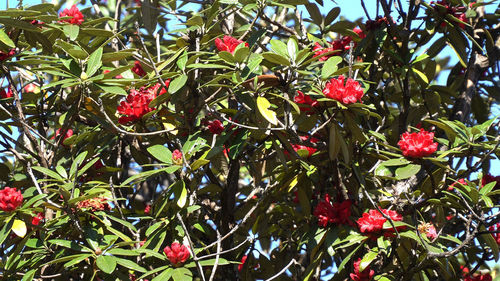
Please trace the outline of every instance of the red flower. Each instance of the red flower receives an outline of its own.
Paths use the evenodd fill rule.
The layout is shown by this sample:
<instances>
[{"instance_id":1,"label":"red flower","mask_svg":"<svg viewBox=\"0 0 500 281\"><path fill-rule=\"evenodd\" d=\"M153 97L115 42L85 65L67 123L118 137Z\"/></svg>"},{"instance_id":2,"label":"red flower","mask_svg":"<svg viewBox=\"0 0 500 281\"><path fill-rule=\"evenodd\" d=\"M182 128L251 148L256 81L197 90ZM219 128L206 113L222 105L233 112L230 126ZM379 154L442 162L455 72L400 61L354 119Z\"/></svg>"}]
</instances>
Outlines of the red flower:
<instances>
[{"instance_id":1,"label":"red flower","mask_svg":"<svg viewBox=\"0 0 500 281\"><path fill-rule=\"evenodd\" d=\"M366 37L366 33L365 35L364 32L358 27L357 27L352 30L362 39L364 39Z\"/></svg>"},{"instance_id":2,"label":"red flower","mask_svg":"<svg viewBox=\"0 0 500 281\"><path fill-rule=\"evenodd\" d=\"M329 223L336 224L350 224L349 218L351 214L351 207L352 203L350 200L346 200L341 203L336 202L332 203L329 194L325 194L325 198L317 205L313 213L318 219L318 225L322 227L326 227Z\"/></svg>"},{"instance_id":3,"label":"red flower","mask_svg":"<svg viewBox=\"0 0 500 281\"><path fill-rule=\"evenodd\" d=\"M460 266L463 272L462 274L464 279L464 281L492 281L492 278L490 274L489 273L487 274L481 275L483 274L478 274L470 275L469 270L468 268L464 266Z\"/></svg>"},{"instance_id":4,"label":"red flower","mask_svg":"<svg viewBox=\"0 0 500 281\"><path fill-rule=\"evenodd\" d=\"M216 38L215 41L216 48L220 51L226 51L232 53L234 53L235 50L238 45L242 43L245 43L245 47L249 47L249 44L241 40L239 40L230 36L225 35L222 40L220 38Z\"/></svg>"},{"instance_id":5,"label":"red flower","mask_svg":"<svg viewBox=\"0 0 500 281\"><path fill-rule=\"evenodd\" d=\"M2 211L9 212L14 210L21 205L23 200L23 196L20 190L19 191L15 188L5 187L4 189L0 190L0 208Z\"/></svg>"},{"instance_id":6,"label":"red flower","mask_svg":"<svg viewBox=\"0 0 500 281\"><path fill-rule=\"evenodd\" d=\"M421 223L418 227L419 232L425 234L427 237L428 238L432 240L436 239L438 236L435 228L433 224L429 223Z\"/></svg>"},{"instance_id":7,"label":"red flower","mask_svg":"<svg viewBox=\"0 0 500 281\"><path fill-rule=\"evenodd\" d=\"M323 90L323 94L327 97L338 101L344 104L349 104L358 102L362 102L361 99L363 96L363 90L357 81L350 78L348 78L344 86L344 78L343 74L336 79L334 78L327 82Z\"/></svg>"},{"instance_id":8,"label":"red flower","mask_svg":"<svg viewBox=\"0 0 500 281\"><path fill-rule=\"evenodd\" d=\"M185 262L190 256L190 254L189 249L185 246L176 242L175 242L170 246L171 247L167 246L164 248L164 253L165 253L167 257L173 265L174 266L178 266Z\"/></svg>"},{"instance_id":9,"label":"red flower","mask_svg":"<svg viewBox=\"0 0 500 281\"><path fill-rule=\"evenodd\" d=\"M499 246L500 244L500 223L498 223L489 227L489 232L490 230L491 234Z\"/></svg>"},{"instance_id":10,"label":"red flower","mask_svg":"<svg viewBox=\"0 0 500 281\"><path fill-rule=\"evenodd\" d=\"M299 91L297 91L298 95L294 97L294 102L298 104L299 104L299 108L302 112L306 112L310 111L315 107L319 105L318 101L314 100L308 95L304 95L303 92Z\"/></svg>"},{"instance_id":11,"label":"red flower","mask_svg":"<svg viewBox=\"0 0 500 281\"><path fill-rule=\"evenodd\" d=\"M172 162L177 165L182 165L183 161L182 152L179 150L177 149L173 151L172 156Z\"/></svg>"},{"instance_id":12,"label":"red flower","mask_svg":"<svg viewBox=\"0 0 500 281\"><path fill-rule=\"evenodd\" d=\"M88 199L78 202L77 205L76 205L78 209L88 209L94 212L96 211L111 210L111 206L107 203L107 199L101 197L97 197L95 198Z\"/></svg>"},{"instance_id":13,"label":"red flower","mask_svg":"<svg viewBox=\"0 0 500 281\"><path fill-rule=\"evenodd\" d=\"M383 226L387 220L378 210L372 209L367 213L363 213L362 217L358 219L357 223L361 232L368 235L373 237L377 237L378 235L382 234ZM395 211L383 209L381 211L390 218L394 221L402 221L402 216ZM385 235L392 233L392 229L387 233Z\"/></svg>"},{"instance_id":14,"label":"red flower","mask_svg":"<svg viewBox=\"0 0 500 281\"><path fill-rule=\"evenodd\" d=\"M457 182L463 185L467 185L467 182L466 184L465 179L461 178L463 179L460 179L452 184L447 188L448 191L452 191L453 190L455 185Z\"/></svg>"},{"instance_id":15,"label":"red flower","mask_svg":"<svg viewBox=\"0 0 500 281\"><path fill-rule=\"evenodd\" d=\"M292 148L297 152L299 150L307 150L308 152L308 157L309 157L314 154L317 150L316 148L310 147L303 145L296 144L292 144ZM310 138L310 140L308 136L302 136L300 137L303 141L307 141L309 139L309 140L311 143L315 143L319 140L313 137ZM285 155L286 154L289 152L285 151Z\"/></svg>"},{"instance_id":16,"label":"red flower","mask_svg":"<svg viewBox=\"0 0 500 281\"><path fill-rule=\"evenodd\" d=\"M313 48L314 53L313 57L317 57L329 52L340 51L341 51L341 46L335 43L337 42L335 40L333 43L329 43L333 46L331 47L324 48L317 42L316 42ZM320 61L325 61L327 60L335 54L331 54L329 55L323 56L318 59Z\"/></svg>"},{"instance_id":17,"label":"red flower","mask_svg":"<svg viewBox=\"0 0 500 281\"><path fill-rule=\"evenodd\" d=\"M6 53L2 51L0 51L0 61L3 61L15 55L16 53L16 49L12 49L7 53Z\"/></svg>"},{"instance_id":18,"label":"red flower","mask_svg":"<svg viewBox=\"0 0 500 281\"><path fill-rule=\"evenodd\" d=\"M0 98L4 99L5 98L9 98L13 97L13 92L10 86L8 86L8 90L6 92L5 89L1 89L0 92Z\"/></svg>"},{"instance_id":19,"label":"red flower","mask_svg":"<svg viewBox=\"0 0 500 281\"><path fill-rule=\"evenodd\" d=\"M142 67L139 61L137 59L134 63L134 68L133 66L131 70L136 74L141 77L145 76L147 74Z\"/></svg>"},{"instance_id":20,"label":"red flower","mask_svg":"<svg viewBox=\"0 0 500 281\"><path fill-rule=\"evenodd\" d=\"M353 281L368 281L372 279L374 275L375 271L371 270L369 266L365 268L362 272L359 271L359 267L361 262L361 258L360 258L355 262L354 263L354 273L351 273L350 276Z\"/></svg>"},{"instance_id":21,"label":"red flower","mask_svg":"<svg viewBox=\"0 0 500 281\"><path fill-rule=\"evenodd\" d=\"M122 101L117 108L118 113L125 115L120 117L118 121L121 124L126 124L130 122L135 122L139 120L146 114L150 112L155 109L149 107L149 103L156 97L156 93L159 87L154 86L149 88L142 88L138 91L134 89L131 90L125 101Z\"/></svg>"},{"instance_id":22,"label":"red flower","mask_svg":"<svg viewBox=\"0 0 500 281\"><path fill-rule=\"evenodd\" d=\"M500 188L500 176L492 176L492 175L488 173L483 176L481 180L482 187L490 183L495 181L496 183L494 188L492 189L496 189Z\"/></svg>"},{"instance_id":23,"label":"red flower","mask_svg":"<svg viewBox=\"0 0 500 281\"><path fill-rule=\"evenodd\" d=\"M241 262L238 266L238 271L240 271L240 273L243 268L248 256L246 255L244 255L241 260Z\"/></svg>"},{"instance_id":24,"label":"red flower","mask_svg":"<svg viewBox=\"0 0 500 281\"><path fill-rule=\"evenodd\" d=\"M73 5L70 9L64 9L61 13L60 11L59 17L73 17L70 19L64 19L60 21L62 22L67 22L71 24L81 25L84 21L84 16L76 6L77 5Z\"/></svg>"},{"instance_id":25,"label":"red flower","mask_svg":"<svg viewBox=\"0 0 500 281\"><path fill-rule=\"evenodd\" d=\"M213 120L208 122L208 127L209 131L213 134L219 135L220 134L224 131L224 127L221 121L217 119Z\"/></svg>"},{"instance_id":26,"label":"red flower","mask_svg":"<svg viewBox=\"0 0 500 281\"><path fill-rule=\"evenodd\" d=\"M72 129L68 129L65 133L63 139L63 141L72 136L74 133ZM55 135L50 139L53 139L58 138L61 134L61 128L60 128L56 130Z\"/></svg>"},{"instance_id":27,"label":"red flower","mask_svg":"<svg viewBox=\"0 0 500 281\"><path fill-rule=\"evenodd\" d=\"M41 212L40 212L36 214L37 215L32 218L32 225L39 225L40 223L44 218L44 214Z\"/></svg>"},{"instance_id":28,"label":"red flower","mask_svg":"<svg viewBox=\"0 0 500 281\"><path fill-rule=\"evenodd\" d=\"M433 132L428 132L422 129L417 133L410 133L406 132L401 135L401 138L398 144L404 155L406 157L418 158L428 156L434 153L437 149L437 143L433 142L434 134Z\"/></svg>"}]
</instances>

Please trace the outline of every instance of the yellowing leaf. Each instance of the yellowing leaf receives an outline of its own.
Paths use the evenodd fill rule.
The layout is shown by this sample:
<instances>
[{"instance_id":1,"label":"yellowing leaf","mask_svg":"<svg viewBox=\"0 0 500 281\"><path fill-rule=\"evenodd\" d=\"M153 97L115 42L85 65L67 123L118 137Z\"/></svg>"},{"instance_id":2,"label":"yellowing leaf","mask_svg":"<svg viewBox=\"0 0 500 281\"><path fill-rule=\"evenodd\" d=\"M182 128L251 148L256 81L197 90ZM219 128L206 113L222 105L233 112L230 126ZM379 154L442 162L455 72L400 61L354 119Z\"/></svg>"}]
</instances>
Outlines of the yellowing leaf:
<instances>
[{"instance_id":1,"label":"yellowing leaf","mask_svg":"<svg viewBox=\"0 0 500 281\"><path fill-rule=\"evenodd\" d=\"M265 119L271 123L272 124L277 126L278 122L275 112L269 109L271 105L269 101L264 97L257 97L257 106L259 110L259 111Z\"/></svg>"},{"instance_id":2,"label":"yellowing leaf","mask_svg":"<svg viewBox=\"0 0 500 281\"><path fill-rule=\"evenodd\" d=\"M15 219L12 227L12 231L18 236L22 238L26 235L27 232L27 228L25 222L17 219Z\"/></svg>"}]
</instances>

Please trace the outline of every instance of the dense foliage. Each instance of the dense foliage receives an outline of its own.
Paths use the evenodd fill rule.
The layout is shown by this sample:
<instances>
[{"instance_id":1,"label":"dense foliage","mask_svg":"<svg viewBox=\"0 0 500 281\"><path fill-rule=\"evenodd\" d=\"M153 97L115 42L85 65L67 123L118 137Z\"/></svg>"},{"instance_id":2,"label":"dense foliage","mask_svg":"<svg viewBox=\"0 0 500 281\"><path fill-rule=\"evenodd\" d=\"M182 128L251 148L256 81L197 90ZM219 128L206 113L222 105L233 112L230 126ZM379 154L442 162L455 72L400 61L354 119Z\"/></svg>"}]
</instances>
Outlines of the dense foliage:
<instances>
[{"instance_id":1,"label":"dense foliage","mask_svg":"<svg viewBox=\"0 0 500 281\"><path fill-rule=\"evenodd\" d=\"M496 275L490 266L499 261L500 227L499 220L500 178L489 170L500 155L498 121L500 34L499 12L491 1L445 0L435 2L379 0L374 10L367 10L365 0L351 4L301 0L141 0L82 1L81 6L43 4L0 10L0 61L2 84L0 104L0 273L3 280L360 280L491 280ZM353 22L340 17L342 5L359 5L359 19ZM458 60L451 66L449 53Z\"/></svg>"}]
</instances>

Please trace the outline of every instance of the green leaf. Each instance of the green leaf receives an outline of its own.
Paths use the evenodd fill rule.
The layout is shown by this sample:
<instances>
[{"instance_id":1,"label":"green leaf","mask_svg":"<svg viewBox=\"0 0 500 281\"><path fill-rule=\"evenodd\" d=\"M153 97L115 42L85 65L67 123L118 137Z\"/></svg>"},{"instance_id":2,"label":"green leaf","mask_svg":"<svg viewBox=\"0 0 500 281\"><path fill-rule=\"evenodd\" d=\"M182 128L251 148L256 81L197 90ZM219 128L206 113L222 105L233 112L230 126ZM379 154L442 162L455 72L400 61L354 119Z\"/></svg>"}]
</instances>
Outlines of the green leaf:
<instances>
[{"instance_id":1,"label":"green leaf","mask_svg":"<svg viewBox=\"0 0 500 281\"><path fill-rule=\"evenodd\" d=\"M294 37L290 37L287 43L287 51L290 58L295 62L297 57L298 50L299 50L297 41L296 40Z\"/></svg>"},{"instance_id":2,"label":"green leaf","mask_svg":"<svg viewBox=\"0 0 500 281\"><path fill-rule=\"evenodd\" d=\"M275 112L269 109L271 105L269 101L264 97L259 96L258 98L257 96L257 106L259 111L264 118L271 123L271 124L276 125L278 124L278 120Z\"/></svg>"},{"instance_id":3,"label":"green leaf","mask_svg":"<svg viewBox=\"0 0 500 281\"><path fill-rule=\"evenodd\" d=\"M174 281L188 281L192 280L192 274L190 270L186 268L182 267L178 268L175 268L172 273L172 277Z\"/></svg>"},{"instance_id":4,"label":"green leaf","mask_svg":"<svg viewBox=\"0 0 500 281\"><path fill-rule=\"evenodd\" d=\"M211 161L210 160L204 159L197 159L196 161L191 164L191 170L194 171L207 164Z\"/></svg>"},{"instance_id":5,"label":"green leaf","mask_svg":"<svg viewBox=\"0 0 500 281\"><path fill-rule=\"evenodd\" d=\"M339 7L335 7L333 8L332 8L325 18L325 26L327 26L331 24L339 15L341 11Z\"/></svg>"},{"instance_id":6,"label":"green leaf","mask_svg":"<svg viewBox=\"0 0 500 281\"><path fill-rule=\"evenodd\" d=\"M12 226L14 222L14 220L10 219L13 217L11 217L7 219L5 224L0 231L0 244L2 244L5 240L9 234L12 228Z\"/></svg>"},{"instance_id":7,"label":"green leaf","mask_svg":"<svg viewBox=\"0 0 500 281\"><path fill-rule=\"evenodd\" d=\"M365 270L375 259L378 255L378 248L371 248L369 252L364 255L359 265L359 271L361 272Z\"/></svg>"},{"instance_id":8,"label":"green leaf","mask_svg":"<svg viewBox=\"0 0 500 281\"><path fill-rule=\"evenodd\" d=\"M174 269L171 267L168 268L160 274L151 280L152 281L168 281L172 277L172 273ZM143 277L142 275L141 278Z\"/></svg>"},{"instance_id":9,"label":"green leaf","mask_svg":"<svg viewBox=\"0 0 500 281\"><path fill-rule=\"evenodd\" d=\"M335 56L330 58L324 63L321 74L322 79L325 80L332 76L332 74L336 72L338 68L338 65L341 61L342 63L342 58L339 56Z\"/></svg>"},{"instance_id":10,"label":"green leaf","mask_svg":"<svg viewBox=\"0 0 500 281\"><path fill-rule=\"evenodd\" d=\"M285 57L281 55L269 52L267 52L262 54L263 58L268 61L272 63L280 65L289 66L291 65L289 60Z\"/></svg>"},{"instance_id":11,"label":"green leaf","mask_svg":"<svg viewBox=\"0 0 500 281\"><path fill-rule=\"evenodd\" d=\"M102 63L103 47L99 48L90 55L88 59L86 72L89 77L91 77L99 70L102 65Z\"/></svg>"},{"instance_id":12,"label":"green leaf","mask_svg":"<svg viewBox=\"0 0 500 281\"><path fill-rule=\"evenodd\" d=\"M185 206L187 199L187 189L186 189L184 181L180 180L182 181L178 181L171 187L175 197L177 201L177 205L181 208L183 208Z\"/></svg>"},{"instance_id":13,"label":"green leaf","mask_svg":"<svg viewBox=\"0 0 500 281\"><path fill-rule=\"evenodd\" d=\"M158 160L163 163L170 164L172 164L172 153L168 148L163 145L158 144L148 147L147 150L152 156Z\"/></svg>"},{"instance_id":14,"label":"green leaf","mask_svg":"<svg viewBox=\"0 0 500 281\"><path fill-rule=\"evenodd\" d=\"M187 50L184 50L184 51L181 56L177 59L176 63L180 70L184 71L186 67L186 64L188 60Z\"/></svg>"},{"instance_id":15,"label":"green leaf","mask_svg":"<svg viewBox=\"0 0 500 281\"><path fill-rule=\"evenodd\" d=\"M171 81L168 88L168 93L173 94L175 93L183 87L187 81L188 77L186 75L182 74Z\"/></svg>"},{"instance_id":16,"label":"green leaf","mask_svg":"<svg viewBox=\"0 0 500 281\"><path fill-rule=\"evenodd\" d=\"M419 172L421 168L421 165L415 164L408 164L408 165L401 167L397 168L395 172L395 175L396 179L400 180L409 178L413 176Z\"/></svg>"},{"instance_id":17,"label":"green leaf","mask_svg":"<svg viewBox=\"0 0 500 281\"><path fill-rule=\"evenodd\" d=\"M311 18L316 25L321 26L323 25L323 17L319 9L316 4L308 3L310 4L306 4L305 6Z\"/></svg>"},{"instance_id":18,"label":"green leaf","mask_svg":"<svg viewBox=\"0 0 500 281\"><path fill-rule=\"evenodd\" d=\"M30 270L23 276L23 277L21 281L29 281L33 280L34 277L38 269L39 268L35 268Z\"/></svg>"},{"instance_id":19,"label":"green leaf","mask_svg":"<svg viewBox=\"0 0 500 281\"><path fill-rule=\"evenodd\" d=\"M235 57L229 52L225 51L222 51L218 53L218 56L223 60L229 64L233 65L236 61Z\"/></svg>"},{"instance_id":20,"label":"green leaf","mask_svg":"<svg viewBox=\"0 0 500 281\"><path fill-rule=\"evenodd\" d=\"M96 264L100 270L101 269L104 272L108 274L110 274L115 270L117 262L115 257L111 256L106 256L100 255L102 256L98 256L96 260Z\"/></svg>"},{"instance_id":21,"label":"green leaf","mask_svg":"<svg viewBox=\"0 0 500 281\"><path fill-rule=\"evenodd\" d=\"M35 166L36 167L32 167L32 169L40 172L52 178L62 181L64 181L64 179L57 173L53 171L43 167Z\"/></svg>"},{"instance_id":22,"label":"green leaf","mask_svg":"<svg viewBox=\"0 0 500 281\"><path fill-rule=\"evenodd\" d=\"M126 259L119 258L115 257L116 263L125 267L131 269L135 271L141 272L143 273L147 271L145 268L140 266L134 262L130 260Z\"/></svg>"},{"instance_id":23,"label":"green leaf","mask_svg":"<svg viewBox=\"0 0 500 281\"><path fill-rule=\"evenodd\" d=\"M9 36L2 30L4 29L0 29L0 41L9 47L14 48L16 47L15 43L11 40Z\"/></svg>"},{"instance_id":24,"label":"green leaf","mask_svg":"<svg viewBox=\"0 0 500 281\"><path fill-rule=\"evenodd\" d=\"M78 168L82 165L88 153L87 151L84 151L78 155L73 161L71 166L69 175L71 179L75 178L76 173Z\"/></svg>"},{"instance_id":25,"label":"green leaf","mask_svg":"<svg viewBox=\"0 0 500 281\"><path fill-rule=\"evenodd\" d=\"M92 252L92 250L75 242L76 241L71 241L59 239L51 239L53 240L48 240L49 243L67 248L72 249L76 251L83 252Z\"/></svg>"},{"instance_id":26,"label":"green leaf","mask_svg":"<svg viewBox=\"0 0 500 281\"><path fill-rule=\"evenodd\" d=\"M64 264L64 267L67 268L79 263L88 258L92 256L92 254L81 254L77 255L73 255L71 260Z\"/></svg>"},{"instance_id":27,"label":"green leaf","mask_svg":"<svg viewBox=\"0 0 500 281\"><path fill-rule=\"evenodd\" d=\"M338 272L342 271L343 270L345 265L349 262L353 255L362 247L364 243L363 243L359 245L344 258L341 263L338 267Z\"/></svg>"},{"instance_id":28,"label":"green leaf","mask_svg":"<svg viewBox=\"0 0 500 281\"><path fill-rule=\"evenodd\" d=\"M287 50L287 45L281 41L279 40L274 39L270 41L271 48L275 53L280 55L284 57L285 59L288 55Z\"/></svg>"},{"instance_id":29,"label":"green leaf","mask_svg":"<svg viewBox=\"0 0 500 281\"><path fill-rule=\"evenodd\" d=\"M72 41L73 41L78 37L80 29L79 25L71 24L67 25L64 25L63 30L64 34Z\"/></svg>"},{"instance_id":30,"label":"green leaf","mask_svg":"<svg viewBox=\"0 0 500 281\"><path fill-rule=\"evenodd\" d=\"M427 77L424 73L419 70L415 68L412 68L412 71L420 77L425 83L425 84L429 84L429 81Z\"/></svg>"}]
</instances>

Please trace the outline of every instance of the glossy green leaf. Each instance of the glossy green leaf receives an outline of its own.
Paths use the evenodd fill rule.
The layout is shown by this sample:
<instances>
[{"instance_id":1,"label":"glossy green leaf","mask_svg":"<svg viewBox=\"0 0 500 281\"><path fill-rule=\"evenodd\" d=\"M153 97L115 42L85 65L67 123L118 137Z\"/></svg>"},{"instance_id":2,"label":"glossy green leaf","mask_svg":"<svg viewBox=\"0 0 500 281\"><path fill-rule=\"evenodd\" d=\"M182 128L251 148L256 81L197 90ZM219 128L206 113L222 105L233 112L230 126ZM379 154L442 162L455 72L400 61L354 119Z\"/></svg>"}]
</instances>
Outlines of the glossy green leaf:
<instances>
[{"instance_id":1,"label":"glossy green leaf","mask_svg":"<svg viewBox=\"0 0 500 281\"><path fill-rule=\"evenodd\" d=\"M101 255L102 256L98 256L96 260L96 264L100 270L101 269L104 272L108 274L110 274L115 270L117 262L116 258L111 256L107 256Z\"/></svg>"}]
</instances>

